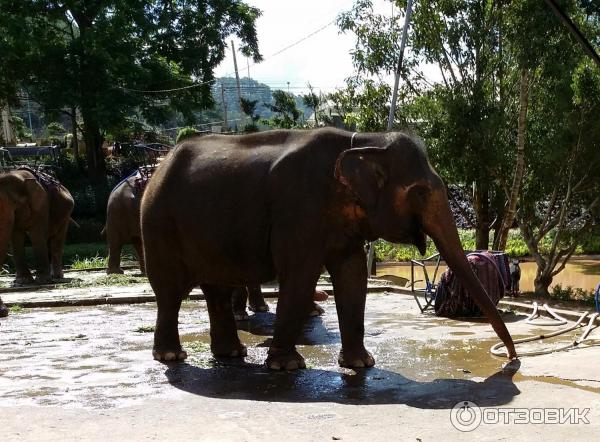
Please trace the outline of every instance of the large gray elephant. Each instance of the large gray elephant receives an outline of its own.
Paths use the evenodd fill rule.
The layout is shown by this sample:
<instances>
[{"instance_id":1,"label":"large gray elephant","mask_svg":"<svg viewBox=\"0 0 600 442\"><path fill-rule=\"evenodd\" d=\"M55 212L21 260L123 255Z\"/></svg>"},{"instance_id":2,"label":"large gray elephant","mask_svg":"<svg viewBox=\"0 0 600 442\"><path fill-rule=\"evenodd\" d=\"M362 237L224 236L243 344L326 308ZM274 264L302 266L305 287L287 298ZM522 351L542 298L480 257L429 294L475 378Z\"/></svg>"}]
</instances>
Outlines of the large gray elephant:
<instances>
[{"instance_id":1,"label":"large gray elephant","mask_svg":"<svg viewBox=\"0 0 600 442\"><path fill-rule=\"evenodd\" d=\"M142 232L147 274L156 295L158 308L153 353L155 359L168 361L186 359L178 334L178 314L182 300L199 283L205 294L210 320L211 350L217 356L245 356L246 350L238 337L231 306L232 286L258 284L278 277L280 290L274 334L266 363L270 369L298 369L306 365L294 346L312 304L312 297L323 264L331 274L342 342L338 363L347 367L373 366L374 359L364 346L364 312L367 288L367 269L363 241L382 238L395 243L414 244L424 254L427 234L431 237L448 264L473 297L506 347L510 358L516 357L513 341L506 327L466 259L450 209L444 184L429 164L424 147L404 133L356 134L330 128L314 130L280 130L239 136L209 135L184 141L159 166L147 188L142 201Z\"/></svg>"},{"instance_id":2,"label":"large gray elephant","mask_svg":"<svg viewBox=\"0 0 600 442\"><path fill-rule=\"evenodd\" d=\"M10 243L16 268L16 278L15 283L19 285L33 282L32 276L25 260L25 238L28 234L32 244L37 265L36 282L46 283L63 277L62 258L64 244L74 205L73 199L68 190L52 177L34 169L24 167L18 170L0 174L0 267L3 265Z\"/></svg>"}]
</instances>

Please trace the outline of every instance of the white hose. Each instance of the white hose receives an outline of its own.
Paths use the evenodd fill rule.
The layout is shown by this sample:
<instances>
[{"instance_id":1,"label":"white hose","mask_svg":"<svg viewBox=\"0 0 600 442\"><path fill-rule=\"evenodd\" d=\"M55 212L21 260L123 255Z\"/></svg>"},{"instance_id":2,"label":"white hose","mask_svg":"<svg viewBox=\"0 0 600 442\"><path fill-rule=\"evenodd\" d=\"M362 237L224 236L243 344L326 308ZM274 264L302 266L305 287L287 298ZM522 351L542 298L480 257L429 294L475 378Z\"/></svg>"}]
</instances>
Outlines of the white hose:
<instances>
[{"instance_id":1,"label":"white hose","mask_svg":"<svg viewBox=\"0 0 600 442\"><path fill-rule=\"evenodd\" d=\"M533 322L534 319L540 317L540 313L538 311L538 306L537 302L533 302L533 311L530 316L526 317L526 322L533 325L540 326L547 326L564 325L568 323L568 320L559 315L546 304L547 303L543 304L544 309L556 320L549 321Z\"/></svg>"},{"instance_id":2,"label":"white hose","mask_svg":"<svg viewBox=\"0 0 600 442\"><path fill-rule=\"evenodd\" d=\"M580 338L566 345L549 349L526 352L518 352L519 356L531 356L547 354L572 348L577 346L586 339L591 330L593 324L598 315L597 313L590 315L590 320L586 329ZM514 341L514 344L516 344L541 340L557 336L571 331L579 327L583 320L585 319L589 312L584 312L575 324L548 334L519 339ZM491 353L497 356L504 356L507 354L499 349L506 345L501 341L490 348Z\"/></svg>"}]
</instances>

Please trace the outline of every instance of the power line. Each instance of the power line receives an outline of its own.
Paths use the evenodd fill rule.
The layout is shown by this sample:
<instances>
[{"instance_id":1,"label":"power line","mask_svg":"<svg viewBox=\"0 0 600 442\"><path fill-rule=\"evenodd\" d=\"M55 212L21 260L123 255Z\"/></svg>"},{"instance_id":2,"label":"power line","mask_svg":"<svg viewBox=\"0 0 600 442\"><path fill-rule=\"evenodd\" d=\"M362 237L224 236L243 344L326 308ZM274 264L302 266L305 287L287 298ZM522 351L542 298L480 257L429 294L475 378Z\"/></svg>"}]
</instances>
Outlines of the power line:
<instances>
[{"instance_id":1,"label":"power line","mask_svg":"<svg viewBox=\"0 0 600 442\"><path fill-rule=\"evenodd\" d=\"M216 82L218 79L214 79L203 82L191 84L191 85L168 89L156 90L145 90L123 87L125 86L117 86L117 88L130 92L145 93L164 93L175 92L189 89L199 87ZM290 49L301 43L334 24L336 20L334 19L324 25L308 34L296 41L274 53L268 57L263 59L263 62L268 60L280 54L285 51ZM230 73L225 75L228 76L232 75L234 73ZM253 66L258 63L253 63L249 66Z\"/></svg>"}]
</instances>

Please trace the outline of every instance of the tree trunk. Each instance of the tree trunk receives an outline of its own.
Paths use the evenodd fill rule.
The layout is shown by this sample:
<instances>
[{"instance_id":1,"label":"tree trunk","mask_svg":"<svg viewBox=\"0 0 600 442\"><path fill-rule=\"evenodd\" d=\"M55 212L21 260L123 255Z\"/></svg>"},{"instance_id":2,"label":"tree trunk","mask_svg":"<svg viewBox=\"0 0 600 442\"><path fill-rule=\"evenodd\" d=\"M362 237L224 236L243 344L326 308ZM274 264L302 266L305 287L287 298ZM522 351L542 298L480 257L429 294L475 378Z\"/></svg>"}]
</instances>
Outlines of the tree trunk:
<instances>
[{"instance_id":1,"label":"tree trunk","mask_svg":"<svg viewBox=\"0 0 600 442\"><path fill-rule=\"evenodd\" d=\"M84 126L83 135L85 143L88 172L89 177L95 182L99 182L106 179L106 169L102 149L102 145L104 140L98 125L93 117L86 111L82 107L82 114Z\"/></svg>"},{"instance_id":2,"label":"tree trunk","mask_svg":"<svg viewBox=\"0 0 600 442\"><path fill-rule=\"evenodd\" d=\"M476 225L475 229L476 243L476 250L487 250L489 246L490 220L489 219L489 190L487 184L477 183L476 182L474 200L474 206L476 217Z\"/></svg>"},{"instance_id":3,"label":"tree trunk","mask_svg":"<svg viewBox=\"0 0 600 442\"><path fill-rule=\"evenodd\" d=\"M515 170L512 187L510 192L508 208L504 217L500 234L498 246L499 250L505 250L509 231L515 219L517 204L519 197L520 189L524 172L525 158L524 154L525 146L526 120L529 96L529 73L527 69L521 69L520 92L520 107L518 121L517 144L517 152Z\"/></svg>"},{"instance_id":4,"label":"tree trunk","mask_svg":"<svg viewBox=\"0 0 600 442\"><path fill-rule=\"evenodd\" d=\"M72 135L72 144L73 154L75 158L79 158L79 146L77 132L77 127L76 108L73 106L71 109Z\"/></svg>"},{"instance_id":5,"label":"tree trunk","mask_svg":"<svg viewBox=\"0 0 600 442\"><path fill-rule=\"evenodd\" d=\"M547 269L543 269L542 272L538 272L534 281L535 294L539 295L548 296L549 294L549 285L553 282L553 277L547 273Z\"/></svg>"}]
</instances>

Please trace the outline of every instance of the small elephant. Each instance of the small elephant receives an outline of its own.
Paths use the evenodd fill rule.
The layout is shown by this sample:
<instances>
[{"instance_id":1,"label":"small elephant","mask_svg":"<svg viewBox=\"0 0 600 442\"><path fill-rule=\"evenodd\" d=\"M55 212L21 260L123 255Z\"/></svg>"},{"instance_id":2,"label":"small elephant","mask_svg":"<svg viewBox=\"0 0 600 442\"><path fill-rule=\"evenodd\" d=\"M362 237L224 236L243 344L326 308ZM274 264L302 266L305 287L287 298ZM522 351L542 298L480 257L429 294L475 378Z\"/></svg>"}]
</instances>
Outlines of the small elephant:
<instances>
[{"instance_id":1,"label":"small elephant","mask_svg":"<svg viewBox=\"0 0 600 442\"><path fill-rule=\"evenodd\" d=\"M103 231L106 235L109 248L107 274L124 274L120 265L122 246L132 244L135 248L142 273L145 273L144 258L141 240L140 215L140 207L143 191L143 178L137 170L118 184L112 191L109 197L107 207L107 221Z\"/></svg>"},{"instance_id":2,"label":"small elephant","mask_svg":"<svg viewBox=\"0 0 600 442\"><path fill-rule=\"evenodd\" d=\"M304 359L296 350L296 343L311 307L314 290L324 264L332 279L342 345L337 362L344 367L373 366L374 359L364 346L364 315L367 287L367 266L363 242L382 238L390 242L413 244L424 254L428 234L448 264L479 306L506 347L510 358L516 357L513 340L496 309L467 261L449 205L445 185L429 163L425 150L418 141L403 133L351 133L331 128L313 130L277 130L237 136L211 134L185 140L158 167L144 194L141 210L141 223L147 275L157 298L157 315L153 352L154 359L166 361L182 360L187 357L179 339L178 318L181 302L195 285L199 285L205 294L210 322L211 350L217 356L244 357L246 349L239 339L231 306L232 287L258 284L278 278L280 290L273 338L266 362L270 369L296 369L305 367Z\"/></svg>"},{"instance_id":3,"label":"small elephant","mask_svg":"<svg viewBox=\"0 0 600 442\"><path fill-rule=\"evenodd\" d=\"M3 264L10 244L16 269L15 285L29 284L34 281L25 261L25 238L26 234L30 237L36 260L36 282L41 284L63 278L62 261L63 248L74 205L74 201L68 190L52 177L42 172L26 167L22 167L14 171L0 174L0 268Z\"/></svg>"}]
</instances>

